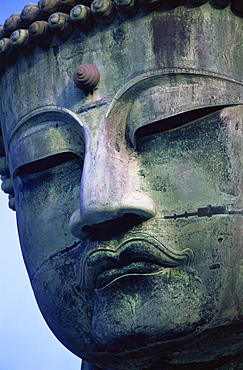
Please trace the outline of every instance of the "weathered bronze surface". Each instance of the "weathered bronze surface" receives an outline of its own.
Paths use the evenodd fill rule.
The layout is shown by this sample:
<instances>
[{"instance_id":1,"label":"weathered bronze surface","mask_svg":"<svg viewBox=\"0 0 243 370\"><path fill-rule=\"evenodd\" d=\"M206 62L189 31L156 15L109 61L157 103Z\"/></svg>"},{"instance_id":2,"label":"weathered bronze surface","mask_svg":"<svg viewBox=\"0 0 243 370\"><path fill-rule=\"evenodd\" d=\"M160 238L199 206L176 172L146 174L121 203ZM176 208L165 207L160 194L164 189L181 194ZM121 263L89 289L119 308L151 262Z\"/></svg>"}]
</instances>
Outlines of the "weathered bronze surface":
<instances>
[{"instance_id":1,"label":"weathered bronze surface","mask_svg":"<svg viewBox=\"0 0 243 370\"><path fill-rule=\"evenodd\" d=\"M0 81L0 114L2 140L0 144L0 170L3 190L9 194L10 207L16 210L21 248L31 283L40 309L51 330L68 349L84 360L82 369L122 370L127 369L243 369L243 255L242 228L243 108L242 19L234 14L242 15L242 1L236 1L206 1L167 2L150 1L110 3L106 1L81 4L63 1L40 1L37 14L35 5L27 5L19 20L28 24L28 34L21 28L10 35L1 31L0 51L2 75ZM95 66L100 74L100 82L88 91L78 88L73 81L73 72L81 65ZM29 41L36 45L23 55L21 50ZM87 27L87 18L92 22L92 27Z\"/></svg>"},{"instance_id":2,"label":"weathered bronze surface","mask_svg":"<svg viewBox=\"0 0 243 370\"><path fill-rule=\"evenodd\" d=\"M5 39L4 44L10 43L18 52L26 54L33 50L33 42L46 48L51 44L53 37L46 35L47 28L42 21L49 23L48 31L62 40L68 39L76 28L87 33L94 25L96 21L99 24L110 24L116 18L129 18L133 16L141 10L148 12L156 10L163 11L169 10L181 5L189 8L200 6L208 1L206 0L141 0L137 1L131 0L69 0L40 0L38 4L30 3L25 6L21 13L13 13L0 27L0 46L2 43L1 39ZM209 0L209 4L216 9L223 9L229 5L233 13L242 18L243 12L242 0ZM36 37L29 38L31 45L16 43L15 38L11 35L16 31L22 34L26 31L33 35L33 29L37 32ZM15 58L12 57L12 53L7 53L7 55L0 53L0 74L3 73L8 66L17 60L17 55L15 49ZM47 39L45 43L41 42L40 34L44 32ZM35 21L41 21L41 23L36 24Z\"/></svg>"}]
</instances>

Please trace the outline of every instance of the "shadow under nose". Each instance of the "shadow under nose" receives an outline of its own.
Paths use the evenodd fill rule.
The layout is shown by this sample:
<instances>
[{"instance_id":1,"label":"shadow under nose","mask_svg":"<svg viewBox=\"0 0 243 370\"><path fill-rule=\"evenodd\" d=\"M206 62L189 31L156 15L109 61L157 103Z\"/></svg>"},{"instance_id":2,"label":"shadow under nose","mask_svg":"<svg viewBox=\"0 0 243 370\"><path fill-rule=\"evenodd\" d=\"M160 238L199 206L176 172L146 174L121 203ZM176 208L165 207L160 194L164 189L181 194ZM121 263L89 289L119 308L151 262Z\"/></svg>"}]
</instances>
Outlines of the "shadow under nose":
<instances>
[{"instance_id":1,"label":"shadow under nose","mask_svg":"<svg viewBox=\"0 0 243 370\"><path fill-rule=\"evenodd\" d=\"M86 225L82 227L82 231L85 236L91 240L108 240L119 237L135 226L136 226L146 221L146 218L132 213L126 213L121 217L117 218L106 221L98 224L90 225Z\"/></svg>"}]
</instances>

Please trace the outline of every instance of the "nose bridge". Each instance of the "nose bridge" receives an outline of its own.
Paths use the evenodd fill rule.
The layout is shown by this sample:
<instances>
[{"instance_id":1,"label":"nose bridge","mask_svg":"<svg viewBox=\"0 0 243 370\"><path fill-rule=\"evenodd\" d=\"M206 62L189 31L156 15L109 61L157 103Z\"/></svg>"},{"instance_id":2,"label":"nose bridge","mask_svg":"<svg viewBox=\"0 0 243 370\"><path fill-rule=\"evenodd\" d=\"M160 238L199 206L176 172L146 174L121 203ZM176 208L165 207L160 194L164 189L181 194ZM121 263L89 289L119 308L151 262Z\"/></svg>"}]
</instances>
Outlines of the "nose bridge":
<instances>
[{"instance_id":1,"label":"nose bridge","mask_svg":"<svg viewBox=\"0 0 243 370\"><path fill-rule=\"evenodd\" d=\"M140 183L138 173L138 164L136 156L132 151L128 150L125 141L125 135L113 133L106 129L100 128L98 133L86 132L86 149L80 191L80 209L76 210L72 216L69 224L70 230L75 237L82 238L90 231L90 226L103 229L111 226L111 220L118 220L119 224L123 223L124 218L131 220L131 217L138 223L155 216L156 212L154 201L140 190Z\"/></svg>"},{"instance_id":2,"label":"nose bridge","mask_svg":"<svg viewBox=\"0 0 243 370\"><path fill-rule=\"evenodd\" d=\"M95 138L91 137L87 140L87 144L80 191L80 205L81 215L88 211L97 211L97 209L101 209L104 211L111 211L111 208L117 207L121 199L123 194L129 192L129 187L131 172L129 172L129 158L123 149L123 156L117 149L120 143L114 143L115 139L108 133L99 133L99 136Z\"/></svg>"}]
</instances>

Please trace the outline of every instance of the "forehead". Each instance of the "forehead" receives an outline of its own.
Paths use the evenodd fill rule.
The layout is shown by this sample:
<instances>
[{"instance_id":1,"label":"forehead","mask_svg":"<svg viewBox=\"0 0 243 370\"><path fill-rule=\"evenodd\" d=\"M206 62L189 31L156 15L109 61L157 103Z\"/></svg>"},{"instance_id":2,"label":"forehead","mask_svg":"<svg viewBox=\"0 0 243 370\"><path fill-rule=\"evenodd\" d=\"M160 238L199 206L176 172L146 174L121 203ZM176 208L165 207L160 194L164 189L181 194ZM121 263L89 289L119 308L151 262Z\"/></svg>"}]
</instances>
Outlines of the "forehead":
<instances>
[{"instance_id":1,"label":"forehead","mask_svg":"<svg viewBox=\"0 0 243 370\"><path fill-rule=\"evenodd\" d=\"M82 116L82 122L89 124L98 120L113 108L114 102L120 99L129 103L134 103L131 113L140 119L146 115L146 121L160 119L167 115L174 114L190 109L216 105L240 104L243 99L243 90L241 81L243 66L241 62L242 48L242 20L234 15L229 8L220 11L212 8L208 3L200 7L190 8L178 7L170 11L139 14L131 20L120 19L108 26L97 26L87 35L76 30L68 41L62 42L56 39L48 50L44 51L37 46L30 56L21 56L17 63L9 67L0 82L0 90L9 93L1 95L1 122L6 143L20 120L34 110L47 106L64 107ZM93 94L85 94L73 83L73 73L76 67L84 63L94 64L100 72L100 81ZM177 111L171 110L171 106L176 107Z\"/></svg>"}]
</instances>

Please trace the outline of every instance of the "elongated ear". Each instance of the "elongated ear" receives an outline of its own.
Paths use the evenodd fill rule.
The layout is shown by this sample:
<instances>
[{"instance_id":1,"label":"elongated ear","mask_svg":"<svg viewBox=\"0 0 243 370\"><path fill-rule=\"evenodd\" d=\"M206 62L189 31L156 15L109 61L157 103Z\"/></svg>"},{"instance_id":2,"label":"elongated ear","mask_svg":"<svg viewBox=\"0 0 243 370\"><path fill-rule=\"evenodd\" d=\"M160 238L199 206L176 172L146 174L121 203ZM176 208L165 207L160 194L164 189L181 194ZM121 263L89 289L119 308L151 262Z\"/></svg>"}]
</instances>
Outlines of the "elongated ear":
<instances>
[{"instance_id":1,"label":"elongated ear","mask_svg":"<svg viewBox=\"0 0 243 370\"><path fill-rule=\"evenodd\" d=\"M14 192L11 178L10 177L9 169L8 165L5 151L4 146L1 129L1 125L0 128L0 176L2 181L1 188L5 193L9 194L9 207L13 210L15 210L15 205Z\"/></svg>"},{"instance_id":2,"label":"elongated ear","mask_svg":"<svg viewBox=\"0 0 243 370\"><path fill-rule=\"evenodd\" d=\"M83 360L82 359L81 370L106 370L103 368L99 367L95 365L93 365Z\"/></svg>"},{"instance_id":3,"label":"elongated ear","mask_svg":"<svg viewBox=\"0 0 243 370\"><path fill-rule=\"evenodd\" d=\"M5 156L5 150L3 141L1 127L1 123L0 126L0 157Z\"/></svg>"}]
</instances>

